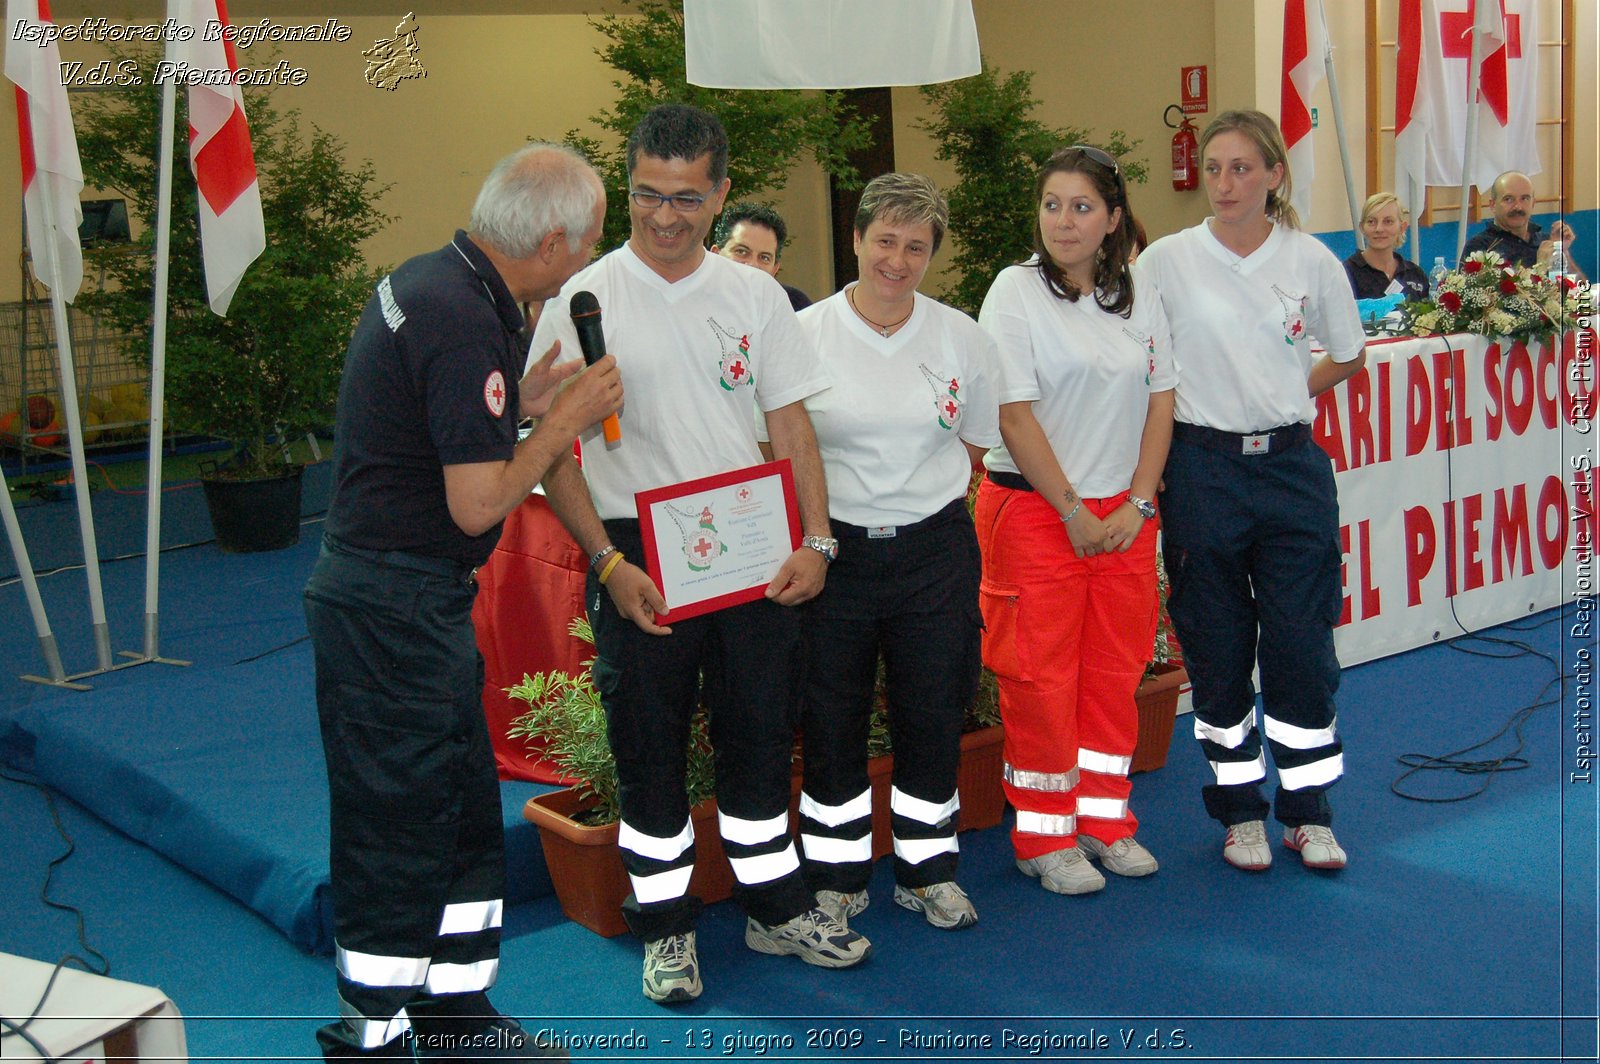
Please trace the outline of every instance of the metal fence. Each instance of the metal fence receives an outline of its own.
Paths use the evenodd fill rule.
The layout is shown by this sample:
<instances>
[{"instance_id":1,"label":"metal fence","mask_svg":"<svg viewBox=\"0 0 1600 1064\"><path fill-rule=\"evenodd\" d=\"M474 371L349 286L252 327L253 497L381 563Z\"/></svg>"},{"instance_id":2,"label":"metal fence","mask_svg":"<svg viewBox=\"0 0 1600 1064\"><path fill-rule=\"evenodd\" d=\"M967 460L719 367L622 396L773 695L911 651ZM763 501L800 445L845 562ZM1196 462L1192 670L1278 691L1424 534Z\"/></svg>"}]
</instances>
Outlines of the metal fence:
<instances>
[{"instance_id":1,"label":"metal fence","mask_svg":"<svg viewBox=\"0 0 1600 1064\"><path fill-rule=\"evenodd\" d=\"M53 315L48 301L0 303L0 450L19 455L24 471L28 463L67 455L66 418ZM127 358L125 337L85 311L69 306L67 312L79 407L87 449L116 447L148 436L149 412L149 368Z\"/></svg>"}]
</instances>

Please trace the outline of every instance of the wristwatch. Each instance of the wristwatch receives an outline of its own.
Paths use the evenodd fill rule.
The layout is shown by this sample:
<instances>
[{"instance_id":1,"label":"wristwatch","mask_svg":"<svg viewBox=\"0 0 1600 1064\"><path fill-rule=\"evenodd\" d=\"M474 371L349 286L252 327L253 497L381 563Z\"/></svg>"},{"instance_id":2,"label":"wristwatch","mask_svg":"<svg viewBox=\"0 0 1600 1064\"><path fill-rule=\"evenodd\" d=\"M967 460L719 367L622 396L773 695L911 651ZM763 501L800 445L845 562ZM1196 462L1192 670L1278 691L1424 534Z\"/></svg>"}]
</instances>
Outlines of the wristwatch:
<instances>
[{"instance_id":1,"label":"wristwatch","mask_svg":"<svg viewBox=\"0 0 1600 1064\"><path fill-rule=\"evenodd\" d=\"M1156 506L1152 501L1129 494L1126 498L1127 502L1134 506L1141 516L1146 520L1154 519L1157 514Z\"/></svg>"},{"instance_id":2,"label":"wristwatch","mask_svg":"<svg viewBox=\"0 0 1600 1064\"><path fill-rule=\"evenodd\" d=\"M838 550L838 540L830 537L810 536L804 536L801 542L802 546L820 552L828 563L832 563L837 558Z\"/></svg>"}]
</instances>

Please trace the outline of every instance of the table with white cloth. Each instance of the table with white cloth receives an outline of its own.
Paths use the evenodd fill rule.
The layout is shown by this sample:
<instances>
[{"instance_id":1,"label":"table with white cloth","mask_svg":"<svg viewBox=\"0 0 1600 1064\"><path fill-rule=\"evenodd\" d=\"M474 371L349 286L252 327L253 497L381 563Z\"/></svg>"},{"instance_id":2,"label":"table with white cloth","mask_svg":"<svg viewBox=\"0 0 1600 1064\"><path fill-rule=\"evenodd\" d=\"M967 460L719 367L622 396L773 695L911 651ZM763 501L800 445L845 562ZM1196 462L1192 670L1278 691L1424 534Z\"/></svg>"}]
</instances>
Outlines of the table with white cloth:
<instances>
[{"instance_id":1,"label":"table with white cloth","mask_svg":"<svg viewBox=\"0 0 1600 1064\"><path fill-rule=\"evenodd\" d=\"M156 1060L181 1064L188 1059L183 1021L179 1011L160 989L98 976L70 967L61 969L41 1007L39 1003L55 966L31 959L0 953L0 1014L18 1025L32 1018L25 1030L49 1052L50 1058L68 1064L115 1059ZM8 1061L40 1061L37 1050L22 1037L7 1030L2 1057Z\"/></svg>"},{"instance_id":2,"label":"table with white cloth","mask_svg":"<svg viewBox=\"0 0 1600 1064\"><path fill-rule=\"evenodd\" d=\"M1340 506L1345 601L1335 641L1341 662L1347 666L1459 635L1573 601L1582 617L1592 613L1595 504L1591 487L1596 455L1594 424L1595 335L1582 329L1536 343L1463 335L1369 342L1367 367L1318 399L1314 435L1334 461Z\"/></svg>"}]
</instances>

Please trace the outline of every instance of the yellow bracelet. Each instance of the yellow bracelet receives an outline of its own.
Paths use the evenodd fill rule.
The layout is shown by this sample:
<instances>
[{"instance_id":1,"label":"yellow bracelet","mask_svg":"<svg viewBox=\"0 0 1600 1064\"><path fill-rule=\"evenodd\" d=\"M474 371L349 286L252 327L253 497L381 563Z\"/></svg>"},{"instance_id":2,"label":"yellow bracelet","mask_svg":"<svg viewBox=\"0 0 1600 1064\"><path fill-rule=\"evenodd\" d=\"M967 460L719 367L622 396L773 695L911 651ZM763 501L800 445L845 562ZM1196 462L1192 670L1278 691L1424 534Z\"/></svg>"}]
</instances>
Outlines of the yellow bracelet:
<instances>
[{"instance_id":1,"label":"yellow bracelet","mask_svg":"<svg viewBox=\"0 0 1600 1064\"><path fill-rule=\"evenodd\" d=\"M619 551L614 551L610 556L606 563L600 572L598 579L602 586L606 584L613 571L623 559L624 555Z\"/></svg>"}]
</instances>

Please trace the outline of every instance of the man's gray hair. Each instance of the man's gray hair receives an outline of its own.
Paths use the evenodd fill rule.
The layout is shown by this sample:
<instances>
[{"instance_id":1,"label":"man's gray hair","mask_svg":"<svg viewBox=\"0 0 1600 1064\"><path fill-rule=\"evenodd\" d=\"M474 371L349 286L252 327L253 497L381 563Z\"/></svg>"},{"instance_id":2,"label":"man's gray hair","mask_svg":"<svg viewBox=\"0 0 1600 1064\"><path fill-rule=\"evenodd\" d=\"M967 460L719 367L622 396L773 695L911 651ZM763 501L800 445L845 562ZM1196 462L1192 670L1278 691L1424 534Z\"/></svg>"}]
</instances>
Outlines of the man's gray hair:
<instances>
[{"instance_id":1,"label":"man's gray hair","mask_svg":"<svg viewBox=\"0 0 1600 1064\"><path fill-rule=\"evenodd\" d=\"M603 192L598 178L584 156L562 145L537 141L522 148L499 161L485 180L471 213L471 230L504 255L517 259L531 258L545 238L553 232L563 231L569 251L576 251L593 223L594 211Z\"/></svg>"}]
</instances>

